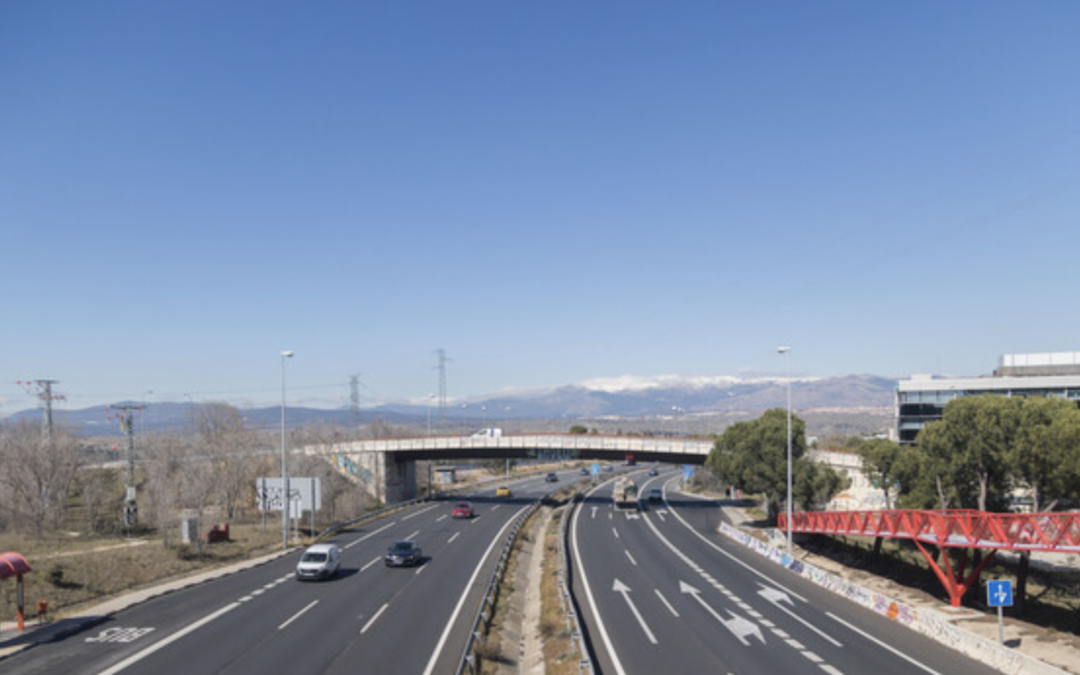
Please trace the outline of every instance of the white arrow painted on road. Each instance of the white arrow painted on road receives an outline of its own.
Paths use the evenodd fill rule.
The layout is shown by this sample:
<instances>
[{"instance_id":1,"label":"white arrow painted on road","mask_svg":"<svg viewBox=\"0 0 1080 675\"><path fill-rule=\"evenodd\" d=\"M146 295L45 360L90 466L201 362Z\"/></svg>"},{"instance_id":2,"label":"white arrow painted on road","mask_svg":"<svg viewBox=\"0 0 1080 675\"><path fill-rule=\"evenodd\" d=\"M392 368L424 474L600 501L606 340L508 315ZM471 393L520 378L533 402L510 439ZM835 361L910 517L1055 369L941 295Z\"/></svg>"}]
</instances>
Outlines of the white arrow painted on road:
<instances>
[{"instance_id":1,"label":"white arrow painted on road","mask_svg":"<svg viewBox=\"0 0 1080 675\"><path fill-rule=\"evenodd\" d=\"M689 594L719 622L740 640L745 646L751 645L745 636L754 635L762 644L766 643L759 626L755 623L727 610L732 618L728 620L724 619L700 597L700 591L686 582L680 581L680 592Z\"/></svg>"},{"instance_id":2,"label":"white arrow painted on road","mask_svg":"<svg viewBox=\"0 0 1080 675\"><path fill-rule=\"evenodd\" d=\"M595 519L597 510L599 508L596 506L592 506L591 509L591 516L594 520Z\"/></svg>"},{"instance_id":3,"label":"white arrow painted on road","mask_svg":"<svg viewBox=\"0 0 1080 675\"><path fill-rule=\"evenodd\" d=\"M622 594L626 602L648 638L652 644L657 644L657 640L651 631L638 610L629 596L630 588L616 578L614 581L613 591Z\"/></svg>"},{"instance_id":4,"label":"white arrow painted on road","mask_svg":"<svg viewBox=\"0 0 1080 675\"><path fill-rule=\"evenodd\" d=\"M776 604L780 602L785 602L789 605L793 605L793 603L789 596L784 592L774 588L762 585L762 589L757 593L771 603Z\"/></svg>"},{"instance_id":5,"label":"white arrow painted on road","mask_svg":"<svg viewBox=\"0 0 1080 675\"><path fill-rule=\"evenodd\" d=\"M794 604L788 594L778 589L767 586L759 583L762 588L757 593L777 608L787 614L837 647L842 647L841 643L824 632L811 623L795 614L793 611L781 606L781 603L786 603L794 608Z\"/></svg>"}]
</instances>

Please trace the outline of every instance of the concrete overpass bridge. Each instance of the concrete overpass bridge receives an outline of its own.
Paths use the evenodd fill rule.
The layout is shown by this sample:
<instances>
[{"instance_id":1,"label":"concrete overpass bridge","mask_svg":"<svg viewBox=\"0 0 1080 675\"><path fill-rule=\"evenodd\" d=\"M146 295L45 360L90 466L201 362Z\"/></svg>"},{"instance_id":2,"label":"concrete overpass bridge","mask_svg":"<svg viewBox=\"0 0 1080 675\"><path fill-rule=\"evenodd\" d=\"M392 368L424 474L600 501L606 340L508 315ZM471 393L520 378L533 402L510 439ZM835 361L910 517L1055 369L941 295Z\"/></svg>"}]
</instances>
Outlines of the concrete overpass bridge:
<instances>
[{"instance_id":1,"label":"concrete overpass bridge","mask_svg":"<svg viewBox=\"0 0 1080 675\"><path fill-rule=\"evenodd\" d=\"M363 485L374 496L387 502L416 498L416 461L426 461L512 459L547 461L595 460L605 462L621 462L631 459L640 462L659 462L675 464L703 464L714 442L707 439L679 439L583 434L505 434L494 436L435 436L411 438L379 439L306 446L302 450L305 454L323 456Z\"/></svg>"}]
</instances>

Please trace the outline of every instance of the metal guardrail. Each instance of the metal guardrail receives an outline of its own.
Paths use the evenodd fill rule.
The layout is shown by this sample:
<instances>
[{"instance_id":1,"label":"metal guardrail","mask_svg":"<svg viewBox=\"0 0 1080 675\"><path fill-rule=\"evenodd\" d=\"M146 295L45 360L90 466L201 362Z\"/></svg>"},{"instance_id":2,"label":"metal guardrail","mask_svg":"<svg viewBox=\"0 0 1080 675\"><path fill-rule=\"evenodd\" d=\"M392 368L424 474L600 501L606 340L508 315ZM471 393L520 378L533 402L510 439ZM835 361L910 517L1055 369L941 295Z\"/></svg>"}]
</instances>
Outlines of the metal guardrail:
<instances>
[{"instance_id":1,"label":"metal guardrail","mask_svg":"<svg viewBox=\"0 0 1080 675\"><path fill-rule=\"evenodd\" d=\"M517 518L510 531L488 585L480 608L471 628L457 675L462 675L467 672L471 675L476 675L479 671L476 651L493 618L495 606L498 600L499 590L512 549L521 527L540 505L540 501L536 501Z\"/></svg>"},{"instance_id":2,"label":"metal guardrail","mask_svg":"<svg viewBox=\"0 0 1080 675\"><path fill-rule=\"evenodd\" d=\"M579 661L579 674L593 674L595 670L584 635L581 629L582 623L577 613L576 606L567 581L567 572L570 566L569 555L566 546L567 534L567 524L570 515L577 506L583 493L579 490L573 497L561 516L558 535L559 553L558 585L564 613L566 620L566 629L571 637L571 642L577 649L580 656Z\"/></svg>"}]
</instances>

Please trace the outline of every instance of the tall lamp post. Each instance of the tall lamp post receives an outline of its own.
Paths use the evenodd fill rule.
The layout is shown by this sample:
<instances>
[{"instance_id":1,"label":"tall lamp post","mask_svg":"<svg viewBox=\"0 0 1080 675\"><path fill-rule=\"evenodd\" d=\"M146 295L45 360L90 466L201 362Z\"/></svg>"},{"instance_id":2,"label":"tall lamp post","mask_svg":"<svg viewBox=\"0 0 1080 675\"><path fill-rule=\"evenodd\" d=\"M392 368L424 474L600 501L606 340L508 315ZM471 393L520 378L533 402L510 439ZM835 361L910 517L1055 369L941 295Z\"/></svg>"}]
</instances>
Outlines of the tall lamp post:
<instances>
[{"instance_id":1,"label":"tall lamp post","mask_svg":"<svg viewBox=\"0 0 1080 675\"><path fill-rule=\"evenodd\" d=\"M290 358L294 355L293 351L287 350L280 353L281 359L281 463L282 485L283 490L282 521L283 551L288 549L289 512L291 505L287 465L286 444L286 427L285 423L286 397L285 358Z\"/></svg>"},{"instance_id":2,"label":"tall lamp post","mask_svg":"<svg viewBox=\"0 0 1080 675\"><path fill-rule=\"evenodd\" d=\"M777 351L785 356L787 368L787 492L787 533L787 550L789 555L793 555L792 540L792 521L793 499L792 474L792 433L791 410L791 377L790 346L780 346Z\"/></svg>"}]
</instances>

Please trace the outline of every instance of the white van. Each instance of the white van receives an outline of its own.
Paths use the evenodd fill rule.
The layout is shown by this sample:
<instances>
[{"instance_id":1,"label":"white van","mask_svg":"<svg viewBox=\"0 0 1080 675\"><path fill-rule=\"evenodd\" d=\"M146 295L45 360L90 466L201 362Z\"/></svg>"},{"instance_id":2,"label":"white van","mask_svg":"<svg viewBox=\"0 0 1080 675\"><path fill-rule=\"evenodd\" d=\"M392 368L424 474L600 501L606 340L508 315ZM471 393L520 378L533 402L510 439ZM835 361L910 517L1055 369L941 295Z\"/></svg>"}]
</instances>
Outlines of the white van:
<instances>
[{"instance_id":1,"label":"white van","mask_svg":"<svg viewBox=\"0 0 1080 675\"><path fill-rule=\"evenodd\" d=\"M340 552L336 544L317 544L308 548L301 557L297 565L295 574L297 580L307 580L312 579L319 580L331 577L338 571L340 564Z\"/></svg>"}]
</instances>

